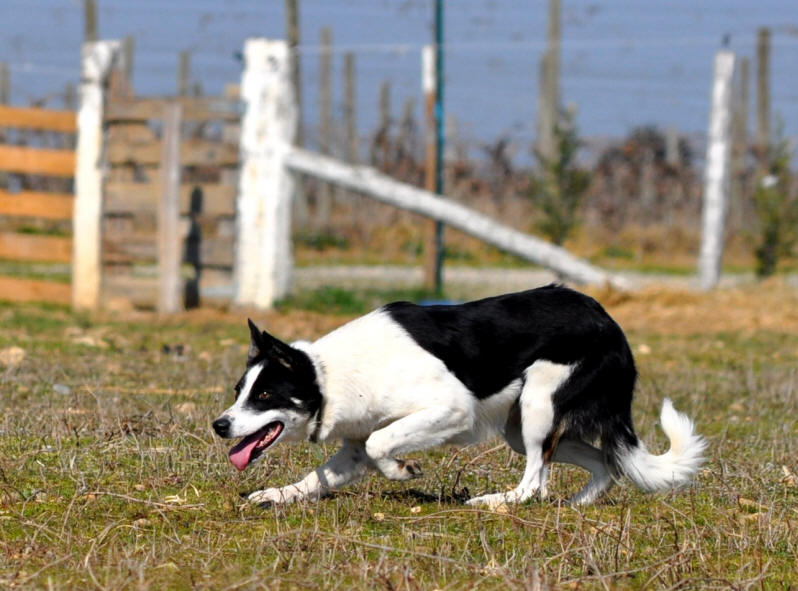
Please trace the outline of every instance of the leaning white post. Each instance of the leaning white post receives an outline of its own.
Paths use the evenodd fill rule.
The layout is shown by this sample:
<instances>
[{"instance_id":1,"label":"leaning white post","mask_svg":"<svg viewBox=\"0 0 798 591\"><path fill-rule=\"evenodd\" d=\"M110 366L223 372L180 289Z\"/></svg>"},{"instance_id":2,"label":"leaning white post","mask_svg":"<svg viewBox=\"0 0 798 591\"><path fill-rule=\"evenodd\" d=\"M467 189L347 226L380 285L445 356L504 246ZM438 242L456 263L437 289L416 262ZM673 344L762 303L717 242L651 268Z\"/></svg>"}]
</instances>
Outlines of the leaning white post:
<instances>
[{"instance_id":1,"label":"leaning white post","mask_svg":"<svg viewBox=\"0 0 798 591\"><path fill-rule=\"evenodd\" d=\"M711 109L709 122L702 216L702 238L699 262L699 285L701 289L711 289L717 285L720 277L724 235L724 229L730 183L731 136L732 104L732 84L735 61L734 53L724 50L717 53L715 59Z\"/></svg>"},{"instance_id":2,"label":"leaning white post","mask_svg":"<svg viewBox=\"0 0 798 591\"><path fill-rule=\"evenodd\" d=\"M291 203L294 191L294 179L285 164L285 157L292 148L298 125L298 112L292 82L292 63L287 42L262 39L248 39L244 48L244 68L240 91L245 110L242 122L240 140L241 165L237 206L237 237L234 274L235 304L268 309L289 291L293 264L291 244Z\"/></svg>"},{"instance_id":3,"label":"leaning white post","mask_svg":"<svg viewBox=\"0 0 798 591\"><path fill-rule=\"evenodd\" d=\"M107 78L121 49L120 41L95 41L83 43L81 54L80 104L77 119L76 169L74 178L75 194L73 209L72 300L73 307L77 309L96 309L99 303L101 283L101 233L102 211L102 168L103 114Z\"/></svg>"}]
</instances>

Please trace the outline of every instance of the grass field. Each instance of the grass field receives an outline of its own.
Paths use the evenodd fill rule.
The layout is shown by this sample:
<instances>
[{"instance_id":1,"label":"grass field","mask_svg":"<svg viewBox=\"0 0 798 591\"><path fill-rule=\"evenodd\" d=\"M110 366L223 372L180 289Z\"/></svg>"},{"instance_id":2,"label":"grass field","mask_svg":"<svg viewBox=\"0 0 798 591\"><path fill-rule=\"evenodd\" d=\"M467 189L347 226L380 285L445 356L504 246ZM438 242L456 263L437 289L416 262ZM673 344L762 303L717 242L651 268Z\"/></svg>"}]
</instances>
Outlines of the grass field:
<instances>
[{"instance_id":1,"label":"grass field","mask_svg":"<svg viewBox=\"0 0 798 591\"><path fill-rule=\"evenodd\" d=\"M520 475L522 460L496 441L461 450L442 449L413 455L425 468L425 479L399 484L374 476L323 501L264 510L243 505L238 493L294 481L335 450L307 445L277 448L253 468L239 475L225 458L229 444L212 437L209 421L228 405L244 360L248 335L243 314L202 311L164 320L148 315L87 317L54 307L0 305L0 588L90 589L628 589L798 589L798 294L775 282L761 288L701 295L667 292L595 294L627 330L641 373L634 408L636 427L651 449L662 450L666 441L656 423L664 396L693 417L711 443L708 462L693 486L675 493L646 495L625 484L610 491L604 501L587 508L572 508L562 501L586 480L584 472L556 465L551 474L552 499L491 511L468 508L460 502L466 496L515 486ZM285 339L316 337L348 318L299 309L315 307L305 298L254 319Z\"/></svg>"}]
</instances>

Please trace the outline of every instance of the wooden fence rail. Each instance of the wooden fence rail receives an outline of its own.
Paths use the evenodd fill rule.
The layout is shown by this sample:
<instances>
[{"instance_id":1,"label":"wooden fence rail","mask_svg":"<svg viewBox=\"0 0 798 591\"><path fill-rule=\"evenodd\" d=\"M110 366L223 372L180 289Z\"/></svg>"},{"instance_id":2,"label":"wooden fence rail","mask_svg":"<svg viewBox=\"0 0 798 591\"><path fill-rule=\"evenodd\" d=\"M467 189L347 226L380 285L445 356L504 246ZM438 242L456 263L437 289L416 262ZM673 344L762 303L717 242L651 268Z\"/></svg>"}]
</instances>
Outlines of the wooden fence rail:
<instances>
[{"instance_id":1,"label":"wooden fence rail","mask_svg":"<svg viewBox=\"0 0 798 591\"><path fill-rule=\"evenodd\" d=\"M73 196L69 194L23 191L12 193L0 190L0 216L31 217L55 220L70 220L72 216Z\"/></svg>"},{"instance_id":2,"label":"wooden fence rail","mask_svg":"<svg viewBox=\"0 0 798 591\"><path fill-rule=\"evenodd\" d=\"M3 170L13 173L46 175L72 177L75 169L75 152L71 150L59 150L0 145L0 161Z\"/></svg>"},{"instance_id":3,"label":"wooden fence rail","mask_svg":"<svg viewBox=\"0 0 798 591\"><path fill-rule=\"evenodd\" d=\"M47 110L38 108L20 107L12 107L0 104L0 127L13 127L19 129L24 129L65 133L76 133L76 117L74 111Z\"/></svg>"},{"instance_id":4,"label":"wooden fence rail","mask_svg":"<svg viewBox=\"0 0 798 591\"><path fill-rule=\"evenodd\" d=\"M64 187L74 174L75 154L71 149L46 149L22 145L0 144L0 171L18 176L23 188L19 191L0 190L0 217L3 221L3 227L0 231L0 261L4 262L6 275L0 277L0 298L17 301L40 300L67 304L70 300L70 285L53 278L52 274L63 276L63 263L71 263L72 239L68 231L72 215L74 197L68 193L28 189L33 178L36 187L41 185L40 177L63 177L54 185ZM25 141L25 132L56 134L60 137L59 144L71 144L76 130L75 112L0 105L0 129L16 129ZM14 269L27 269L37 264L44 278L26 276L30 271L23 271L22 276L14 276ZM46 270L51 268L59 269L50 275Z\"/></svg>"}]
</instances>

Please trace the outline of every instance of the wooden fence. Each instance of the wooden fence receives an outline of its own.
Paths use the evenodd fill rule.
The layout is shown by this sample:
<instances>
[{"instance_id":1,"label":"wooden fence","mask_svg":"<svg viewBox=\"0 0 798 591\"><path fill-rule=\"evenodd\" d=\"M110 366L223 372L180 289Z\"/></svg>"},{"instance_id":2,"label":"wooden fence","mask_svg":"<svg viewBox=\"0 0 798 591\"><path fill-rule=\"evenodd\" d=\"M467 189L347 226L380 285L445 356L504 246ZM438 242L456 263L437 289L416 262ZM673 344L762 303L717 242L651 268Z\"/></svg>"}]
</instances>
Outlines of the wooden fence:
<instances>
[{"instance_id":1,"label":"wooden fence","mask_svg":"<svg viewBox=\"0 0 798 591\"><path fill-rule=\"evenodd\" d=\"M75 112L13 107L0 105L0 173L6 181L0 186L0 259L7 274L0 274L0 293L3 299L17 301L38 300L65 303L70 302L70 285L66 282L46 278L46 273L30 271L30 263L70 263L72 251L71 224L73 209L72 179L75 168L75 149L76 119ZM8 271L11 265L20 266L12 276Z\"/></svg>"},{"instance_id":2,"label":"wooden fence","mask_svg":"<svg viewBox=\"0 0 798 591\"><path fill-rule=\"evenodd\" d=\"M1 148L0 159L14 173L70 176L75 170L74 245L66 237L38 236L31 238L17 233L0 245L13 258L30 257L35 252L50 260L72 263L72 305L89 310L122 298L136 305L170 313L216 292L239 305L267 308L290 291L292 267L291 206L296 188L294 173L299 172L440 221L580 282L608 282L621 286L622 281L552 245L526 235L432 193L388 179L368 167L354 166L294 148L299 119L292 84L292 62L286 42L251 38L244 46L244 67L239 98L133 98L132 89L114 93L115 71L119 71L120 42L103 41L84 43L77 154L63 150L39 150L33 156L29 148ZM45 197L62 206L49 206L38 196L40 205L27 204L16 195L12 203L18 212L24 207L68 220L71 214L64 195ZM75 132L74 114L57 120L65 132ZM34 125L26 114L18 112L9 117L18 125ZM54 299L68 301L68 286Z\"/></svg>"},{"instance_id":3,"label":"wooden fence","mask_svg":"<svg viewBox=\"0 0 798 591\"><path fill-rule=\"evenodd\" d=\"M103 298L128 298L135 306L154 307L167 312L198 304L200 291L207 294L220 286L229 286L232 280L238 160L238 122L241 112L235 98L160 98L110 99L104 114L106 133L105 157L108 169L103 193L102 248Z\"/></svg>"}]
</instances>

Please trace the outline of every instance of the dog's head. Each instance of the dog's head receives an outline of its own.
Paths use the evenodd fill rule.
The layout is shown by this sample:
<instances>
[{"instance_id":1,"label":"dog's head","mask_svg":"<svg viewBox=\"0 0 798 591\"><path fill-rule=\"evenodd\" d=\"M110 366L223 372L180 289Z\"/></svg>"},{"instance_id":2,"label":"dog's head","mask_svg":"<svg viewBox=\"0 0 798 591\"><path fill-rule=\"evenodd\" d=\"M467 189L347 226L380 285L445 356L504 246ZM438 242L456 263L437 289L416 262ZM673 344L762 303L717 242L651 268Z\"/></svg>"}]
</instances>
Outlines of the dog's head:
<instances>
[{"instance_id":1,"label":"dog's head","mask_svg":"<svg viewBox=\"0 0 798 591\"><path fill-rule=\"evenodd\" d=\"M296 441L306 439L313 433L321 404L321 395L314 366L307 354L258 329L250 319L251 342L245 371L235 387L236 398L234 404L222 413L213 423L213 428L218 435L224 438L243 438L229 452L229 459L238 470L243 470L262 455L265 450L280 441Z\"/></svg>"}]
</instances>

